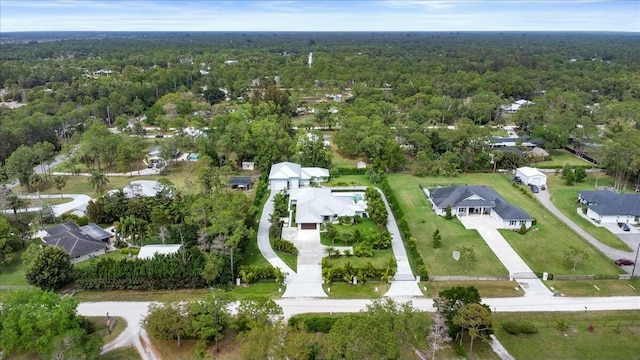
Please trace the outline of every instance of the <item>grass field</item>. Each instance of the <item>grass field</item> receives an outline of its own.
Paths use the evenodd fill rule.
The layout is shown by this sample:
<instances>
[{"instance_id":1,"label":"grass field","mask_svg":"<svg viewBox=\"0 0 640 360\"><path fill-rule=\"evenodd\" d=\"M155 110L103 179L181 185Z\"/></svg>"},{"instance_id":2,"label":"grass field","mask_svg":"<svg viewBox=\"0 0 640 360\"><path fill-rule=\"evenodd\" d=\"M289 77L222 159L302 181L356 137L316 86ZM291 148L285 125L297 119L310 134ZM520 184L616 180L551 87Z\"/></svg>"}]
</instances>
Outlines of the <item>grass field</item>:
<instances>
[{"instance_id":1,"label":"grass field","mask_svg":"<svg viewBox=\"0 0 640 360\"><path fill-rule=\"evenodd\" d=\"M390 283L377 281L371 282L361 283L357 285L342 283L334 283L330 285L323 285L323 289L331 299L379 299L390 289Z\"/></svg>"},{"instance_id":2,"label":"grass field","mask_svg":"<svg viewBox=\"0 0 640 360\"><path fill-rule=\"evenodd\" d=\"M131 347L127 347L125 348L121 348L113 350L100 356L98 360L137 360L141 359L140 355L135 348Z\"/></svg>"},{"instance_id":3,"label":"grass field","mask_svg":"<svg viewBox=\"0 0 640 360\"><path fill-rule=\"evenodd\" d=\"M631 311L621 311L554 313L494 313L494 331L498 339L514 358L519 360L536 359L555 359L559 360L570 359L640 359L640 310ZM506 321L519 321L527 320L533 322L538 330L537 334L529 334L511 335L501 328ZM557 320L564 320L568 326L567 330L562 331L557 328ZM587 330L591 324L595 327L593 331Z\"/></svg>"},{"instance_id":4,"label":"grass field","mask_svg":"<svg viewBox=\"0 0 640 360\"><path fill-rule=\"evenodd\" d=\"M25 276L25 271L21 257L24 250L21 249L13 253L13 258L11 262L7 265L2 267L0 271L0 286L29 286ZM25 242L25 247L28 247L30 243L41 244L43 242L39 239L36 239Z\"/></svg>"},{"instance_id":5,"label":"grass field","mask_svg":"<svg viewBox=\"0 0 640 360\"><path fill-rule=\"evenodd\" d=\"M452 179L454 184L483 185L490 186L512 204L517 205L537 220L536 231L529 231L525 236L512 231L501 230L502 234L514 249L534 271L549 272L556 274L598 274L615 275L622 272L615 265L546 210L538 201L527 195L523 194L511 185L507 176L496 174L464 174ZM467 230L456 220L447 220L432 213L430 203L418 187L418 184L433 186L435 178L420 178L403 174L389 175L389 181L401 203L413 235L418 240L418 247L432 275L503 275L507 272L495 256L476 232ZM466 274L460 265L455 262L449 254L461 245L475 245L478 260L477 265ZM576 271L571 270L571 265L564 260L564 255L572 245L589 253L589 259L579 265ZM438 228L442 235L443 247L435 251L431 246L431 235ZM447 185L450 180L446 179Z\"/></svg>"},{"instance_id":6,"label":"grass field","mask_svg":"<svg viewBox=\"0 0 640 360\"><path fill-rule=\"evenodd\" d=\"M640 278L637 278L632 281L626 280L592 280L562 281L545 281L546 285L553 288L561 294L572 297L585 297L608 296L640 296Z\"/></svg>"},{"instance_id":7,"label":"grass field","mask_svg":"<svg viewBox=\"0 0 640 360\"><path fill-rule=\"evenodd\" d=\"M558 166L562 167L567 164L572 166L579 165L592 165L587 161L578 157L577 157L565 150L559 149L552 149L548 151L551 157L551 160L544 161L537 164L543 167L551 167Z\"/></svg>"},{"instance_id":8,"label":"grass field","mask_svg":"<svg viewBox=\"0 0 640 360\"><path fill-rule=\"evenodd\" d=\"M608 176L597 174L590 174L583 183L577 183L572 186L566 185L562 176L549 175L547 179L548 186L548 190L551 194L551 199L554 205L566 216L588 233L607 246L626 251L633 251L620 238L605 228L596 226L578 214L576 210L578 206L576 200L580 191L587 190L596 190L596 180L599 186L613 185L613 180Z\"/></svg>"},{"instance_id":9,"label":"grass field","mask_svg":"<svg viewBox=\"0 0 640 360\"><path fill-rule=\"evenodd\" d=\"M340 175L336 177L332 177L328 185L329 186L370 186L375 185L364 175Z\"/></svg>"},{"instance_id":10,"label":"grass field","mask_svg":"<svg viewBox=\"0 0 640 360\"><path fill-rule=\"evenodd\" d=\"M482 298L511 297L517 297L524 296L524 291L521 289L516 290L515 288L520 286L514 281L432 281L428 281L430 282L420 284L422 290L426 297L434 298L437 297L440 291L458 286L465 287L472 286L478 289L479 293ZM428 290L423 290L425 286Z\"/></svg>"}]
</instances>

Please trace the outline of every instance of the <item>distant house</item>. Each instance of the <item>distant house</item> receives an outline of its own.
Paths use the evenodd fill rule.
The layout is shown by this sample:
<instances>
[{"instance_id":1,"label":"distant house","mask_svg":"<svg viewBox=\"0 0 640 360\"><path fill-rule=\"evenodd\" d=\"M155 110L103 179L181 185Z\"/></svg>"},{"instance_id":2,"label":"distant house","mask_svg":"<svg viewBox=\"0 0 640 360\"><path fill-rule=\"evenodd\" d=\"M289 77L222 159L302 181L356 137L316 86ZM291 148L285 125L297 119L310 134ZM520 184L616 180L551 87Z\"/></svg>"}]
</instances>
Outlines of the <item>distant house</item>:
<instances>
[{"instance_id":1,"label":"distant house","mask_svg":"<svg viewBox=\"0 0 640 360\"><path fill-rule=\"evenodd\" d=\"M367 204L362 193L354 193L334 192L328 188L318 188L308 187L306 188L299 188L291 190L289 201L290 201L290 207L295 205L295 222L300 230L313 230L318 229L320 224L326 222L336 222L340 216L355 216L366 217Z\"/></svg>"},{"instance_id":2,"label":"distant house","mask_svg":"<svg viewBox=\"0 0 640 360\"><path fill-rule=\"evenodd\" d=\"M234 177L230 179L229 178L228 185L233 189L237 189L246 190L250 189L252 185L252 181L251 177Z\"/></svg>"},{"instance_id":3,"label":"distant house","mask_svg":"<svg viewBox=\"0 0 640 360\"><path fill-rule=\"evenodd\" d=\"M147 155L148 160L151 162L158 161L162 159L161 156L161 147L159 146L156 146L152 147Z\"/></svg>"},{"instance_id":4,"label":"distant house","mask_svg":"<svg viewBox=\"0 0 640 360\"><path fill-rule=\"evenodd\" d=\"M539 186L546 185L547 181L547 175L539 170L535 168L527 167L521 167L516 169L515 176L520 178L524 184L530 184Z\"/></svg>"},{"instance_id":5,"label":"distant house","mask_svg":"<svg viewBox=\"0 0 640 360\"><path fill-rule=\"evenodd\" d=\"M173 244L161 245L150 245L142 246L136 258L141 260L148 259L153 259L157 254L164 255L168 255L177 253L180 249L182 245L180 244Z\"/></svg>"},{"instance_id":6,"label":"distant house","mask_svg":"<svg viewBox=\"0 0 640 360\"><path fill-rule=\"evenodd\" d=\"M167 188L159 182L154 180L136 180L131 182L126 186L122 190L126 197L130 198L139 197L151 197L155 196L165 190L171 190ZM110 190L109 194L118 192L118 190ZM172 194L167 194L167 196L172 196Z\"/></svg>"},{"instance_id":7,"label":"distant house","mask_svg":"<svg viewBox=\"0 0 640 360\"><path fill-rule=\"evenodd\" d=\"M366 162L362 161L359 161L357 164L357 168L360 169L366 169L367 167Z\"/></svg>"},{"instance_id":8,"label":"distant house","mask_svg":"<svg viewBox=\"0 0 640 360\"><path fill-rule=\"evenodd\" d=\"M254 162L242 162L242 170L249 171L250 171L254 170L255 166Z\"/></svg>"},{"instance_id":9,"label":"distant house","mask_svg":"<svg viewBox=\"0 0 640 360\"><path fill-rule=\"evenodd\" d=\"M547 151L540 147L537 146L532 149L533 150L528 151L528 155L529 153L530 155L544 159L548 157L549 155L549 153Z\"/></svg>"},{"instance_id":10,"label":"distant house","mask_svg":"<svg viewBox=\"0 0 640 360\"><path fill-rule=\"evenodd\" d=\"M523 157L524 156L524 152L519 149L515 147L507 146L503 146L505 147L499 147L495 149L498 151L505 152L509 152L517 154L519 157Z\"/></svg>"},{"instance_id":11,"label":"distant house","mask_svg":"<svg viewBox=\"0 0 640 360\"><path fill-rule=\"evenodd\" d=\"M100 255L106 252L111 234L94 224L85 225L81 227L71 221L66 223L45 229L47 235L42 238L47 246L57 246L63 248L68 255L70 256L72 263L77 263Z\"/></svg>"},{"instance_id":12,"label":"distant house","mask_svg":"<svg viewBox=\"0 0 640 360\"><path fill-rule=\"evenodd\" d=\"M328 169L315 167L301 167L301 165L289 162L283 162L272 165L269 176L270 189L275 192L285 189L285 190L296 189L300 187L310 186L311 183L326 182L329 177L329 173Z\"/></svg>"},{"instance_id":13,"label":"distant house","mask_svg":"<svg viewBox=\"0 0 640 360\"><path fill-rule=\"evenodd\" d=\"M525 135L518 137L490 137L489 147L515 147L516 145L520 145L525 147L532 148L536 147L537 143L527 135Z\"/></svg>"},{"instance_id":14,"label":"distant house","mask_svg":"<svg viewBox=\"0 0 640 360\"><path fill-rule=\"evenodd\" d=\"M458 217L473 216L484 216L492 218L497 222L500 228L513 229L518 229L523 225L528 228L532 226L533 218L519 207L510 204L491 188L486 186L457 186L431 189L424 189L432 204L433 211L440 215L446 215L446 211L447 207L451 206L451 214Z\"/></svg>"},{"instance_id":15,"label":"distant house","mask_svg":"<svg viewBox=\"0 0 640 360\"><path fill-rule=\"evenodd\" d=\"M613 223L622 222L630 224L640 224L640 194L620 194L616 192L608 190L579 191L578 198L578 202L587 207L587 211L586 215L590 218L599 223Z\"/></svg>"},{"instance_id":16,"label":"distant house","mask_svg":"<svg viewBox=\"0 0 640 360\"><path fill-rule=\"evenodd\" d=\"M502 106L500 109L505 112L509 114L512 114L517 113L522 106L526 106L530 105L535 104L534 102L522 99L518 100L513 103L509 105Z\"/></svg>"}]
</instances>

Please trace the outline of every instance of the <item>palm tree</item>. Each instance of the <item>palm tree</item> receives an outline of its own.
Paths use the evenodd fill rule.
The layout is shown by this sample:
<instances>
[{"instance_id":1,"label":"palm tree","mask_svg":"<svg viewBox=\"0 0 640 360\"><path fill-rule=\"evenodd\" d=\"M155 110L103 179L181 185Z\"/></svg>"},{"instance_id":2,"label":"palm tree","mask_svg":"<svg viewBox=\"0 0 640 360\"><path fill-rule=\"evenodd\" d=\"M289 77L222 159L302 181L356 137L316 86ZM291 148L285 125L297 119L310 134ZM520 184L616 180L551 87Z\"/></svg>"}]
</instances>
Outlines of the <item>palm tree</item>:
<instances>
[{"instance_id":1,"label":"palm tree","mask_svg":"<svg viewBox=\"0 0 640 360\"><path fill-rule=\"evenodd\" d=\"M19 208L25 207L25 203L23 199L16 195L15 194L11 194L6 197L8 204L15 214L17 214Z\"/></svg>"},{"instance_id":2,"label":"palm tree","mask_svg":"<svg viewBox=\"0 0 640 360\"><path fill-rule=\"evenodd\" d=\"M63 189L66 185L66 178L63 176L55 176L53 179L54 184L56 188L60 191L60 195L62 199L63 198L62 191Z\"/></svg>"},{"instance_id":3,"label":"palm tree","mask_svg":"<svg viewBox=\"0 0 640 360\"><path fill-rule=\"evenodd\" d=\"M29 188L32 189L38 189L41 184L43 180L42 176L40 174L34 173L29 178Z\"/></svg>"},{"instance_id":4,"label":"palm tree","mask_svg":"<svg viewBox=\"0 0 640 360\"><path fill-rule=\"evenodd\" d=\"M109 180L102 172L98 171L92 171L91 174L89 181L90 186L95 189L97 193L101 195L104 191L106 186L109 182Z\"/></svg>"}]
</instances>

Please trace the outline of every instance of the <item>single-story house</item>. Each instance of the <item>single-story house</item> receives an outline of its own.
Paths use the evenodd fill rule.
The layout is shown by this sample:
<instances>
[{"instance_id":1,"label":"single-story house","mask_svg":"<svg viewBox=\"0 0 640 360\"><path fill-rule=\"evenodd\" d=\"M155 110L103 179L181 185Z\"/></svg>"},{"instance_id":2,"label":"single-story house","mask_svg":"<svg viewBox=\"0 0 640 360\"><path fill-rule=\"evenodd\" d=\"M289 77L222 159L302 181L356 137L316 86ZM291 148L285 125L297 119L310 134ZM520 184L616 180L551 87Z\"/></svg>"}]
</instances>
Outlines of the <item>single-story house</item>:
<instances>
[{"instance_id":1,"label":"single-story house","mask_svg":"<svg viewBox=\"0 0 640 360\"><path fill-rule=\"evenodd\" d=\"M500 228L513 229L517 229L524 225L528 228L532 226L533 218L519 207L510 204L491 188L486 186L455 186L442 188L426 189L425 191L431 202L433 207L433 211L440 215L446 215L446 208L450 206L452 215L460 217L467 216L487 216L493 218L498 224Z\"/></svg>"},{"instance_id":2,"label":"single-story house","mask_svg":"<svg viewBox=\"0 0 640 360\"><path fill-rule=\"evenodd\" d=\"M505 105L500 107L500 110L507 112L505 113L513 114L517 113L522 106L526 106L530 105L535 104L534 102L523 99L519 100L518 100L513 103L509 105Z\"/></svg>"},{"instance_id":3,"label":"single-story house","mask_svg":"<svg viewBox=\"0 0 640 360\"><path fill-rule=\"evenodd\" d=\"M138 197L141 196L148 197L152 197L156 195L162 191L163 187L158 181L152 180L136 180L131 182L123 188L123 191L128 198Z\"/></svg>"},{"instance_id":4,"label":"single-story house","mask_svg":"<svg viewBox=\"0 0 640 360\"><path fill-rule=\"evenodd\" d=\"M316 167L302 167L298 164L289 162L283 162L272 165L269 176L270 191L277 192L284 190L296 189L300 187L310 186L311 183L326 182L329 177L329 173L328 169Z\"/></svg>"},{"instance_id":5,"label":"single-story house","mask_svg":"<svg viewBox=\"0 0 640 360\"><path fill-rule=\"evenodd\" d=\"M319 229L320 224L326 222L336 222L340 216L354 216L367 217L366 211L367 205L363 193L345 192L334 192L328 188L319 188L308 187L304 188L292 189L289 198L289 208L292 209L295 205L295 222L298 226L298 230L312 230Z\"/></svg>"},{"instance_id":6,"label":"single-story house","mask_svg":"<svg viewBox=\"0 0 640 360\"><path fill-rule=\"evenodd\" d=\"M527 167L521 167L516 169L515 176L520 178L524 184L530 184L539 186L546 185L547 181L547 175L539 170L535 168Z\"/></svg>"},{"instance_id":7,"label":"single-story house","mask_svg":"<svg viewBox=\"0 0 640 360\"><path fill-rule=\"evenodd\" d=\"M182 245L180 244L171 244L163 245L157 244L159 245L150 245L142 246L137 256L137 259L152 259L158 254L164 255L168 255L177 253L180 249Z\"/></svg>"},{"instance_id":8,"label":"single-story house","mask_svg":"<svg viewBox=\"0 0 640 360\"><path fill-rule=\"evenodd\" d=\"M534 156L539 157L543 159L549 156L549 153L544 149L540 147L537 146L528 152L528 153Z\"/></svg>"},{"instance_id":9,"label":"single-story house","mask_svg":"<svg viewBox=\"0 0 640 360\"><path fill-rule=\"evenodd\" d=\"M599 223L613 223L622 222L630 224L640 224L640 194L620 194L616 192L608 190L579 191L578 198L578 202L582 205L588 206L586 215L590 218Z\"/></svg>"},{"instance_id":10,"label":"single-story house","mask_svg":"<svg viewBox=\"0 0 640 360\"><path fill-rule=\"evenodd\" d=\"M252 185L252 181L251 177L234 177L228 180L228 185L233 189L237 189L246 190L250 189Z\"/></svg>"},{"instance_id":11,"label":"single-story house","mask_svg":"<svg viewBox=\"0 0 640 360\"><path fill-rule=\"evenodd\" d=\"M103 230L95 224L86 225L81 227L71 221L45 229L47 235L42 238L47 246L58 246L64 249L67 254L69 254L72 263L77 263L100 255L106 253L108 245L107 244L111 234Z\"/></svg>"},{"instance_id":12,"label":"single-story house","mask_svg":"<svg viewBox=\"0 0 640 360\"><path fill-rule=\"evenodd\" d=\"M537 141L533 139L527 135L523 135L519 137L498 137L492 136L488 144L491 147L514 147L517 145L519 145L530 148L533 148L537 146Z\"/></svg>"}]
</instances>

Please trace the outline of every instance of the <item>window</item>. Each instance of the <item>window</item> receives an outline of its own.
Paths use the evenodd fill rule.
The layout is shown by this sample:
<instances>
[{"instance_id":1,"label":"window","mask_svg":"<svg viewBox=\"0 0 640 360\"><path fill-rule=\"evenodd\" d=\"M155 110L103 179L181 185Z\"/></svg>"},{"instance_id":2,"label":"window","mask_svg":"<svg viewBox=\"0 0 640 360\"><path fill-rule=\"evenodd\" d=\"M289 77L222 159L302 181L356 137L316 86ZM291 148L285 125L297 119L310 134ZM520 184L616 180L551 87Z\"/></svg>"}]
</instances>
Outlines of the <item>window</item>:
<instances>
[{"instance_id":1,"label":"window","mask_svg":"<svg viewBox=\"0 0 640 360\"><path fill-rule=\"evenodd\" d=\"M517 222L518 221L512 220L509 222L509 226L516 226Z\"/></svg>"},{"instance_id":2,"label":"window","mask_svg":"<svg viewBox=\"0 0 640 360\"><path fill-rule=\"evenodd\" d=\"M526 227L526 221L521 220L519 223L520 226L525 225Z\"/></svg>"}]
</instances>

